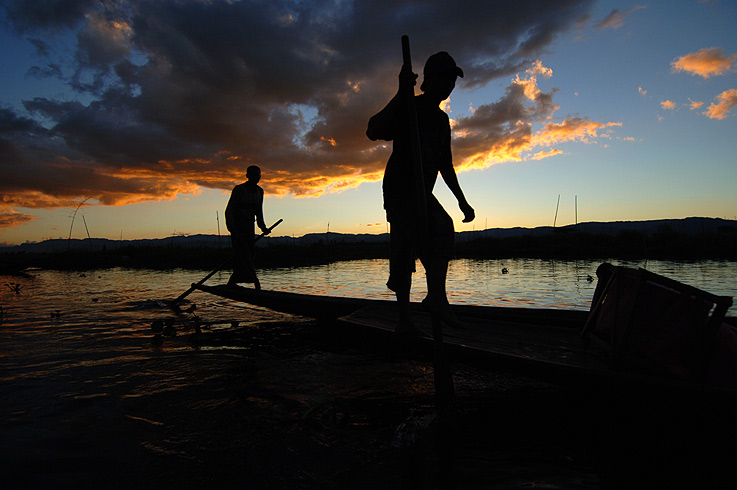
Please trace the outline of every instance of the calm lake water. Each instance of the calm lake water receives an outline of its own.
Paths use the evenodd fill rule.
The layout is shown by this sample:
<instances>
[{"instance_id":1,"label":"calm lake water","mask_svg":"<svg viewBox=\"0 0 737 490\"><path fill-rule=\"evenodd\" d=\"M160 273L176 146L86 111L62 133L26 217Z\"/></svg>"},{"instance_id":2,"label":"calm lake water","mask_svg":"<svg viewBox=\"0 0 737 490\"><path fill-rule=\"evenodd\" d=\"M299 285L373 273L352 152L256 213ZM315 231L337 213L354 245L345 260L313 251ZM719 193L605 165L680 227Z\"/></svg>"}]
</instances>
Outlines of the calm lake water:
<instances>
[{"instance_id":1,"label":"calm lake water","mask_svg":"<svg viewBox=\"0 0 737 490\"><path fill-rule=\"evenodd\" d=\"M166 304L210 271L108 269L87 272L31 271L30 277L0 276L0 476L4 488L398 488L431 486L435 469L431 432L434 423L432 363L424 357L325 339L312 322L196 292L186 299L195 312L174 312ZM492 372L460 365L454 367L454 378L464 425L458 432L465 437L457 452L473 483L493 481L496 486L472 486L467 488L502 488L546 485L552 488L601 488L603 457L587 438L591 428L562 423L572 404L569 393L562 403L550 385L510 373ZM517 260L452 261L447 282L451 303L588 309L595 286L596 261ZM391 299L386 286L387 261L365 260L302 268L266 270L259 272L263 288L320 294ZM684 262L650 261L615 265L641 266L719 295L737 296L737 262L714 261ZM170 322L179 335L155 340L150 326L157 321ZM424 275L419 264L413 301L424 297ZM228 273L214 275L207 284L225 283ZM203 325L201 335L192 333L195 320ZM531 410L535 416L520 419Z\"/></svg>"},{"instance_id":2,"label":"calm lake water","mask_svg":"<svg viewBox=\"0 0 737 490\"><path fill-rule=\"evenodd\" d=\"M584 260L550 260L528 259L478 260L463 259L450 262L447 284L450 303L497 306L576 309L588 310L596 285L596 269L602 261ZM393 295L385 286L388 264L386 260L361 260L295 269L276 269L262 272L260 276L262 285L267 288L305 293L392 299ZM612 264L636 268L641 267L716 294L737 297L737 261L700 261L696 262L656 261L612 261ZM412 301L421 301L426 292L424 272L419 261L412 294ZM737 311L734 306L730 313Z\"/></svg>"}]
</instances>

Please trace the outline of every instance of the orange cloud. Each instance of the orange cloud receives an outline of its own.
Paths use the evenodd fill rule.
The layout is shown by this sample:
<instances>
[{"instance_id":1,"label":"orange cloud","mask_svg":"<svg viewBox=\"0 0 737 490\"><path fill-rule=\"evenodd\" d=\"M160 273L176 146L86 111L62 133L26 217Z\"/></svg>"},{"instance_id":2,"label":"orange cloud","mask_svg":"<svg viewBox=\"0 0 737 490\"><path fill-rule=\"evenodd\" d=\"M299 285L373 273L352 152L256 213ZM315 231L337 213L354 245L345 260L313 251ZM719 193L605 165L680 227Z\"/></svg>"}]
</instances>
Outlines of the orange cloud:
<instances>
[{"instance_id":1,"label":"orange cloud","mask_svg":"<svg viewBox=\"0 0 737 490\"><path fill-rule=\"evenodd\" d=\"M482 169L495 164L506 162L543 159L563 153L560 149L539 150L540 146L548 148L558 143L577 141L590 144L597 138L610 136L600 131L611 126L621 126L621 123L599 123L584 117L569 117L558 123L548 121L559 108L552 100L555 91L545 92L539 89L535 74L552 73L538 62L527 73L527 77L515 76L502 98L496 102L478 107L470 116L458 119L453 127L455 138L453 143L455 164L459 170L470 169ZM533 131L533 123L545 123L538 132Z\"/></svg>"},{"instance_id":2,"label":"orange cloud","mask_svg":"<svg viewBox=\"0 0 737 490\"><path fill-rule=\"evenodd\" d=\"M704 102L700 101L694 101L690 99L689 100L689 106L690 110L695 110L703 106Z\"/></svg>"},{"instance_id":3,"label":"orange cloud","mask_svg":"<svg viewBox=\"0 0 737 490\"><path fill-rule=\"evenodd\" d=\"M4 209L0 208L0 229L16 227L27 223L34 220L36 218L30 214L20 213L12 209L6 208Z\"/></svg>"},{"instance_id":4,"label":"orange cloud","mask_svg":"<svg viewBox=\"0 0 737 490\"><path fill-rule=\"evenodd\" d=\"M549 157L564 153L560 150L556 149L552 149L548 151L541 151L534 154L531 157L532 160L540 160Z\"/></svg>"},{"instance_id":5,"label":"orange cloud","mask_svg":"<svg viewBox=\"0 0 737 490\"><path fill-rule=\"evenodd\" d=\"M526 70L526 73L533 75L540 75L546 78L550 78L553 74L553 70L542 65L542 63L540 60L536 60L533 64L531 68Z\"/></svg>"},{"instance_id":6,"label":"orange cloud","mask_svg":"<svg viewBox=\"0 0 737 490\"><path fill-rule=\"evenodd\" d=\"M334 175L314 175L311 171L303 174L297 174L293 172L280 172L268 177L265 173L261 184L267 194L272 196L283 197L291 194L298 198L309 197L318 197L330 193L338 193L359 186L364 183L381 181L383 177L383 168L369 172L356 171L353 175L338 174Z\"/></svg>"},{"instance_id":7,"label":"orange cloud","mask_svg":"<svg viewBox=\"0 0 737 490\"><path fill-rule=\"evenodd\" d=\"M665 100L660 103L661 107L665 110L674 110L675 108L675 104L674 102L669 100Z\"/></svg>"},{"instance_id":8,"label":"orange cloud","mask_svg":"<svg viewBox=\"0 0 737 490\"><path fill-rule=\"evenodd\" d=\"M706 48L694 53L688 54L677 59L670 64L674 72L682 71L708 79L712 76L722 75L731 70L731 66L737 59L737 54L726 56L723 52L722 48Z\"/></svg>"},{"instance_id":9,"label":"orange cloud","mask_svg":"<svg viewBox=\"0 0 737 490\"><path fill-rule=\"evenodd\" d=\"M592 142L592 138L596 138L600 136L599 131L607 127L616 126L621 126L621 123L607 122L609 123L601 123L590 120L586 118L575 117L570 119L565 120L561 123L555 123L551 122L545 125L542 130L538 131L535 135L534 143L539 145L550 146L557 143L571 141L578 141L586 143Z\"/></svg>"},{"instance_id":10,"label":"orange cloud","mask_svg":"<svg viewBox=\"0 0 737 490\"><path fill-rule=\"evenodd\" d=\"M731 89L721 93L716 97L717 101L710 104L704 114L713 119L725 119L733 108L737 107L737 89Z\"/></svg>"}]
</instances>

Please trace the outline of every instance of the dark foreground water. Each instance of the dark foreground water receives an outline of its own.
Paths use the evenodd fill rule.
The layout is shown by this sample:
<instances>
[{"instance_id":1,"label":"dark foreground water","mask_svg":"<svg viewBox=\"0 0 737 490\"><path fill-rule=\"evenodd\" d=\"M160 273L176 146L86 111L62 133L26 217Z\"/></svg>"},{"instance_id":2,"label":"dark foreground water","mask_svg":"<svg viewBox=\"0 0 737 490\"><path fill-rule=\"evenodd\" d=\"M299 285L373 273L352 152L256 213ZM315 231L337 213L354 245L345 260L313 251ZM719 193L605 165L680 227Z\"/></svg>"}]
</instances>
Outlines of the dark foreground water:
<instances>
[{"instance_id":1,"label":"dark foreground water","mask_svg":"<svg viewBox=\"0 0 737 490\"><path fill-rule=\"evenodd\" d=\"M720 488L731 482L726 464L713 449L731 434L729 416L710 404L687 416L670 401L645 395L625 399L604 387L567 387L457 360L452 364L457 410L451 438L439 439L431 358L390 338L355 339L318 327L314 322L195 293L186 298L193 311L175 313L163 300L175 298L205 274L195 271L162 272L116 269L76 273L33 270L29 277L1 277L0 368L0 489L97 488L388 489L433 488L673 488ZM384 296L360 288L378 264L358 264L309 272L317 292ZM593 271L590 264L582 267L571 293L555 293L555 300L568 304L593 286L586 276ZM265 286L282 281L300 290L308 287L295 279L305 271L264 272ZM502 278L489 274L488 296L501 295L495 284L507 284L525 268L518 264ZM178 334L155 338L150 326L162 321ZM348 273L358 267L359 285L347 280ZM565 276L580 266L558 266ZM215 284L228 278L223 273L209 280Z\"/></svg>"}]
</instances>

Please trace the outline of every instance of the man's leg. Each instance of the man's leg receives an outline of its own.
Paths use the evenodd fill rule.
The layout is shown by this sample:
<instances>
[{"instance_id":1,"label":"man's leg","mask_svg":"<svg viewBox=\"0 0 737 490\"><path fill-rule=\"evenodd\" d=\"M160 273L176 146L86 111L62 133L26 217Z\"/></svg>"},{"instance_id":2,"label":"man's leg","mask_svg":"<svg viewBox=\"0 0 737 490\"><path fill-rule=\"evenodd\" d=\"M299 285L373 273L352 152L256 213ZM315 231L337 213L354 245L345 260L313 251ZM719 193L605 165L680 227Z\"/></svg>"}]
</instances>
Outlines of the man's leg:
<instances>
[{"instance_id":1,"label":"man's leg","mask_svg":"<svg viewBox=\"0 0 737 490\"><path fill-rule=\"evenodd\" d=\"M411 315L409 298L410 294L409 291L403 291L395 293L399 309L399 320L394 332L399 334L416 335L421 332L418 330L414 323Z\"/></svg>"},{"instance_id":2,"label":"man's leg","mask_svg":"<svg viewBox=\"0 0 737 490\"><path fill-rule=\"evenodd\" d=\"M231 240L236 258L233 273L228 281L228 285L235 285L238 283L253 283L256 289L260 289L260 284L256 274L253 262L253 237L246 235L231 235Z\"/></svg>"},{"instance_id":3,"label":"man's leg","mask_svg":"<svg viewBox=\"0 0 737 490\"><path fill-rule=\"evenodd\" d=\"M446 285L447 272L449 260L443 257L432 257L423 261L423 266L425 267L428 293L422 303L425 310L437 316L451 327L456 328L462 328L462 324L455 316L451 309L447 298Z\"/></svg>"},{"instance_id":4,"label":"man's leg","mask_svg":"<svg viewBox=\"0 0 737 490\"><path fill-rule=\"evenodd\" d=\"M411 238L402 223L394 223L390 232L390 274L386 285L390 290L394 291L399 310L398 322L395 332L405 335L416 335L421 333L415 325L412 319L410 305L410 296L412 276L415 269L414 265L415 259Z\"/></svg>"},{"instance_id":5,"label":"man's leg","mask_svg":"<svg viewBox=\"0 0 737 490\"><path fill-rule=\"evenodd\" d=\"M235 258L232 273L227 284L230 286L234 286L243 281L243 271L246 266L243 257L243 251L244 245L242 240L236 235L231 234L231 242L232 248Z\"/></svg>"},{"instance_id":6,"label":"man's leg","mask_svg":"<svg viewBox=\"0 0 737 490\"><path fill-rule=\"evenodd\" d=\"M437 200L433 198L428 200L428 211L430 230L430 240L423 252L421 259L426 271L428 294L423 303L425 309L436 315L447 324L456 328L461 328L461 325L451 310L447 297L446 284L449 260L454 256L454 230L452 220Z\"/></svg>"}]
</instances>

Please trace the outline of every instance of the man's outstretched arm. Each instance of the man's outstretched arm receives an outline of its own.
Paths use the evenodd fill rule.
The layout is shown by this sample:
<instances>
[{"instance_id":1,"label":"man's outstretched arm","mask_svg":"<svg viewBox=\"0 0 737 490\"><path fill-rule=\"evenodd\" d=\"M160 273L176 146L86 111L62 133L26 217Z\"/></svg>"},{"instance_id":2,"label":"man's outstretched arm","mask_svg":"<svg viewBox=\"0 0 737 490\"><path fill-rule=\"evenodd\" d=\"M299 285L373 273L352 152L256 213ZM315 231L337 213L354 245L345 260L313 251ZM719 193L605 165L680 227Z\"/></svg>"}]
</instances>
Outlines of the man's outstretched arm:
<instances>
[{"instance_id":1,"label":"man's outstretched arm","mask_svg":"<svg viewBox=\"0 0 737 490\"><path fill-rule=\"evenodd\" d=\"M467 201L458 181L455 170L452 166L446 169L441 170L441 174L446 184L456 198L458 202L460 210L464 213L463 223L474 221L475 217L475 212L474 210Z\"/></svg>"}]
</instances>

